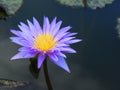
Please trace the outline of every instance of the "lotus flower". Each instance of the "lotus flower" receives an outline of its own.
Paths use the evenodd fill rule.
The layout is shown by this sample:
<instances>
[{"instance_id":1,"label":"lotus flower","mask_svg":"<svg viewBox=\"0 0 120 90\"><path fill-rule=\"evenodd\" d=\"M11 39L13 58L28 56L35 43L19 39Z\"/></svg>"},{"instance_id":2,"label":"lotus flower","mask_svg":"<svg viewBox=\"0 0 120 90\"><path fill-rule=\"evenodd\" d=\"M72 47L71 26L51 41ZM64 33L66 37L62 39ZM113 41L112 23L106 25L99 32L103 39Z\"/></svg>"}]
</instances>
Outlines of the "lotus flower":
<instances>
[{"instance_id":1,"label":"lotus flower","mask_svg":"<svg viewBox=\"0 0 120 90\"><path fill-rule=\"evenodd\" d=\"M22 46L22 47L18 49L19 52L14 56L10 59L13 60L24 58L32 58L36 56L37 56L37 65L38 69L39 69L46 58L49 57L50 61L51 61L58 66L62 68L68 72L70 72L69 68L65 60L66 56L64 53L76 53L76 51L70 47L70 44L76 43L82 40L78 39L75 39L74 35L78 34L76 33L72 33L68 32L71 28L72 27L68 26L61 28L60 27L62 23L62 21L56 22L56 17L53 19L51 23L50 22L48 18L49 17L44 17L43 23L43 27L41 27L37 20L33 17L33 23L28 20L27 19L28 25L24 24L25 23L20 22L20 26L19 24L18 26L20 30L15 30L11 29L10 31L15 35L17 36L11 37L9 38L15 43Z\"/></svg>"}]
</instances>

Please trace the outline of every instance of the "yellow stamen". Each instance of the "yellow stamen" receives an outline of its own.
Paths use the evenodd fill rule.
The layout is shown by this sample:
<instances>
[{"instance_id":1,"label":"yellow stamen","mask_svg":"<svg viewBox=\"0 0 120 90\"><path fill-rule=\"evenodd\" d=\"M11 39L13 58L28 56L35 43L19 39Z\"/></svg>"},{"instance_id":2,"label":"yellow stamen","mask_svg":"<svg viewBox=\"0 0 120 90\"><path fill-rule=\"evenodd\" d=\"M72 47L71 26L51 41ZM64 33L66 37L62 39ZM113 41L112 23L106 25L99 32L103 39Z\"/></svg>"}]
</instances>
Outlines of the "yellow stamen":
<instances>
[{"instance_id":1,"label":"yellow stamen","mask_svg":"<svg viewBox=\"0 0 120 90\"><path fill-rule=\"evenodd\" d=\"M48 33L44 34L41 34L36 37L34 43L34 47L39 50L46 51L50 50L51 48L55 47L56 43L56 41L57 40L53 39L53 37Z\"/></svg>"}]
</instances>

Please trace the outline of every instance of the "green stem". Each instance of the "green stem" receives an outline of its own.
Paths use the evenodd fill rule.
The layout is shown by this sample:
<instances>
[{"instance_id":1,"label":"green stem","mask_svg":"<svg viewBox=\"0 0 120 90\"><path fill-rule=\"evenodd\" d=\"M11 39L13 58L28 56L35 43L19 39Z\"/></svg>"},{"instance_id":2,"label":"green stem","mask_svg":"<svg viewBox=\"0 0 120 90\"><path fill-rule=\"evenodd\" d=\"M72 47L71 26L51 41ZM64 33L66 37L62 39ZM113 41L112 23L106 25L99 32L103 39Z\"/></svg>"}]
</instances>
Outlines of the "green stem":
<instances>
[{"instance_id":1,"label":"green stem","mask_svg":"<svg viewBox=\"0 0 120 90\"><path fill-rule=\"evenodd\" d=\"M46 82L48 89L49 90L53 90L49 77L48 73L47 64L47 60L46 58L43 64L44 73Z\"/></svg>"}]
</instances>

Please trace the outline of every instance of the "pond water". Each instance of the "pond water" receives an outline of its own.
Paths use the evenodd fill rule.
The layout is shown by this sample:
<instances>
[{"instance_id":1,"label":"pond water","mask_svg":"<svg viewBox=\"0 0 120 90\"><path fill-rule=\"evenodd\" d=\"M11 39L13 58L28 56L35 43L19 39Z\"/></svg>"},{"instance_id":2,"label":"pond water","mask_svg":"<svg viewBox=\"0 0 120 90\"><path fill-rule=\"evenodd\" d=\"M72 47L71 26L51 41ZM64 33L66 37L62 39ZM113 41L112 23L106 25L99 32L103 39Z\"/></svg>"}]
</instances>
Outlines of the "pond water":
<instances>
[{"instance_id":1,"label":"pond water","mask_svg":"<svg viewBox=\"0 0 120 90\"><path fill-rule=\"evenodd\" d=\"M24 0L24 2L22 6L18 12L14 15L10 16L6 21L2 20L0 22L0 57L0 78L1 78L24 81L29 81L30 85L23 87L10 89L10 90L47 90L47 88L44 77L43 70L40 71L39 77L37 80L33 77L29 71L29 65L30 63L28 59L23 59L14 61L10 61L10 59L13 55L17 53L17 50L19 46L11 42L9 38L9 37L13 35L9 32L11 28L16 29L18 29L17 25L18 25L20 21L25 22L25 24L27 19L32 20L33 16L37 18L37 19L42 25L43 17L44 16L48 16L51 21L56 15L58 18L58 20L62 20L63 22L62 26L66 26L68 25L72 26L71 32L78 32L77 38L83 39L83 41L79 43L72 45L73 48L77 50L77 54L68 54L66 60L71 70L71 74L68 73L63 70L52 63L48 61L48 68L50 77L54 90L120 90L120 40L118 36L116 28L117 22L117 18L120 17L120 0L115 0L112 5L107 5L105 8L94 10L87 8L72 8L61 5L54 0ZM9 90L9 89L5 89L5 90Z\"/></svg>"}]
</instances>

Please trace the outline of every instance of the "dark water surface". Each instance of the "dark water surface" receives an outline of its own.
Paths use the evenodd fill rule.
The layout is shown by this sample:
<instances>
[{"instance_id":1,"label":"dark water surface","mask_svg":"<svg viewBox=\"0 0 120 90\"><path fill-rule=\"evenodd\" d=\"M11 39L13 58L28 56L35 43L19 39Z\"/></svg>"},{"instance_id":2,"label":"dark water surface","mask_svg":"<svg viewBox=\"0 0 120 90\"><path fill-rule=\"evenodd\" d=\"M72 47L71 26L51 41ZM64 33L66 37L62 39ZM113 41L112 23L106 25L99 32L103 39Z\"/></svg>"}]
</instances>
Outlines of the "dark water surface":
<instances>
[{"instance_id":1,"label":"dark water surface","mask_svg":"<svg viewBox=\"0 0 120 90\"><path fill-rule=\"evenodd\" d=\"M93 10L86 8L72 8L60 5L56 1L52 0L24 0L24 3L21 9L14 15L8 18L6 21L2 20L0 22L0 74L0 78L4 78L8 79L19 80L27 81L31 82L30 86L11 89L12 90L47 90L44 77L43 75L43 71L40 72L39 79L37 80L30 74L29 69L29 64L30 64L29 60L25 59L13 61L9 61L12 56L17 53L17 50L19 46L11 42L8 38L12 35L9 30L10 28L18 29L17 24L21 21L26 23L27 18L28 19L32 20L33 16L37 18L40 23L42 24L43 16L47 16L52 20L56 15L58 18L58 20L62 20L63 22L62 26L71 25L72 27L71 32L78 32L77 38L79 38L83 39L83 41L79 43L72 45L73 48L77 50L77 54L68 54L67 62L71 70L71 74L69 74L63 70L52 63L48 61L49 72L52 83L54 90L120 90L120 40L118 37L117 30L115 29L117 22L117 18L120 17L120 0L116 0L110 5L102 9ZM8 90L10 89L5 89Z\"/></svg>"}]
</instances>

